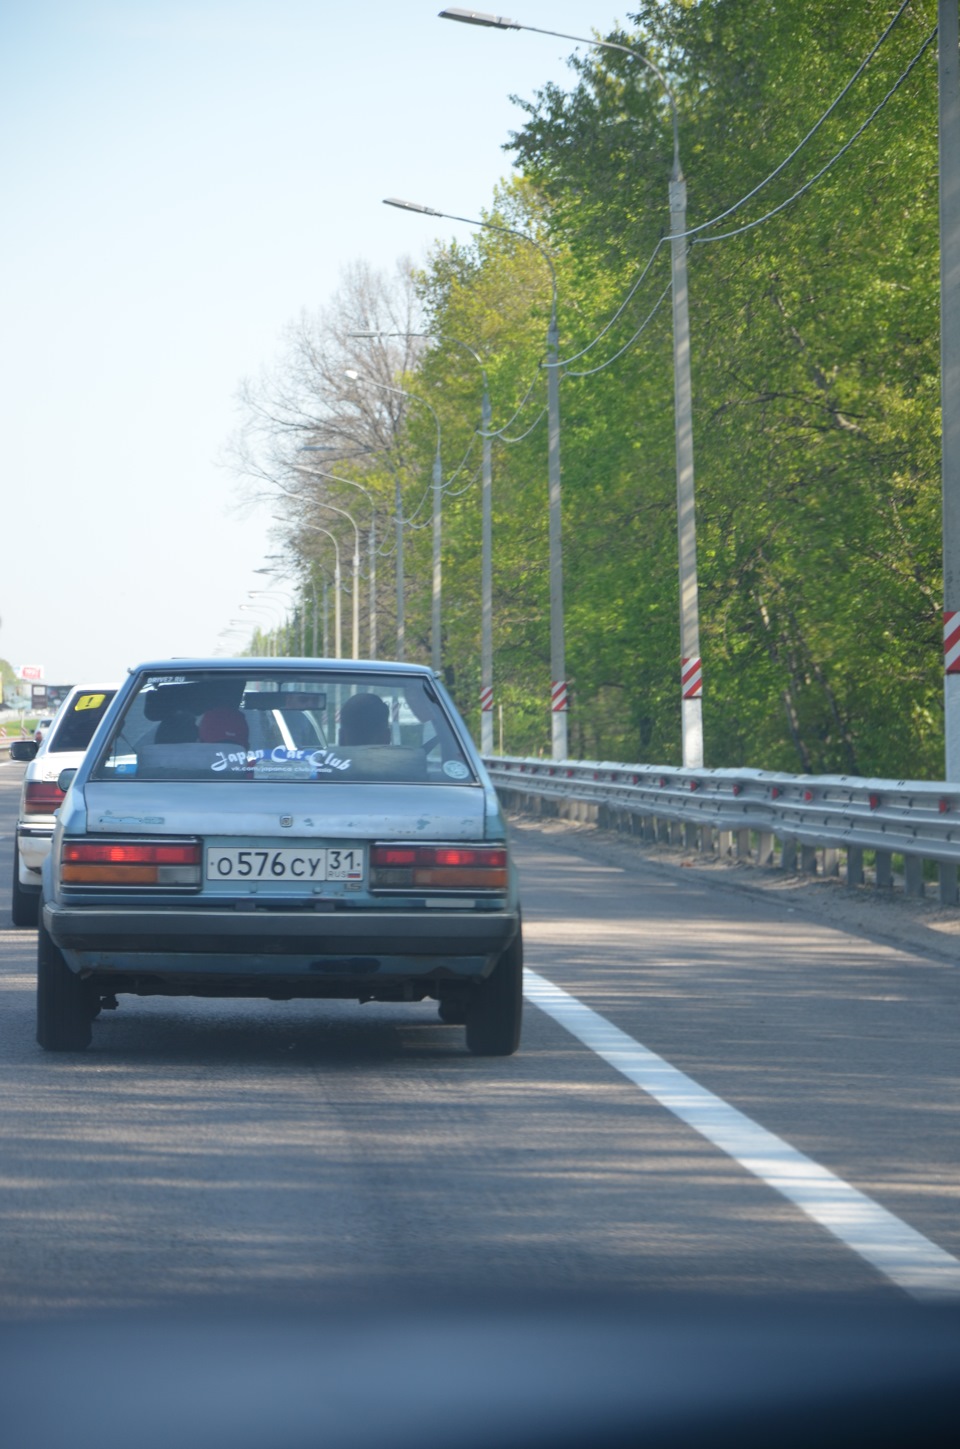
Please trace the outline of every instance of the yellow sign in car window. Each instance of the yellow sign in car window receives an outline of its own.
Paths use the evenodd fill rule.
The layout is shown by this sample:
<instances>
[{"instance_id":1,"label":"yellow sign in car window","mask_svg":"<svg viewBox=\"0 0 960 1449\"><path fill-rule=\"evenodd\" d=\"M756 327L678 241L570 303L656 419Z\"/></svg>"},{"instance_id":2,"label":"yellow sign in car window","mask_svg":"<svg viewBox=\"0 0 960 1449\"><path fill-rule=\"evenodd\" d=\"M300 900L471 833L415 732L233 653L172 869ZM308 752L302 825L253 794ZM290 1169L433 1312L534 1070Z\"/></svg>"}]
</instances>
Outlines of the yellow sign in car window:
<instances>
[{"instance_id":1,"label":"yellow sign in car window","mask_svg":"<svg viewBox=\"0 0 960 1449\"><path fill-rule=\"evenodd\" d=\"M105 696L102 692L98 694L89 694L78 697L74 705L74 710L78 712L91 709L98 709L103 705Z\"/></svg>"}]
</instances>

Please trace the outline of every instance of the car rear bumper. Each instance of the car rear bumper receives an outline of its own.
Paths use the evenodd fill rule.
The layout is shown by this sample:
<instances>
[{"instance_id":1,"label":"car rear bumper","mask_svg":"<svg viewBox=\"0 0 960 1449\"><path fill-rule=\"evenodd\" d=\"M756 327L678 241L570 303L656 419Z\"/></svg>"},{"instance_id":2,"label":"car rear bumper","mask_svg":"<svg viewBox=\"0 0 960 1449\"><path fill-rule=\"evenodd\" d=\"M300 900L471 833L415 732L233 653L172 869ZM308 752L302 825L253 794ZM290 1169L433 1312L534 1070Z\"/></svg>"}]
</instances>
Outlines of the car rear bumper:
<instances>
[{"instance_id":1,"label":"car rear bumper","mask_svg":"<svg viewBox=\"0 0 960 1449\"><path fill-rule=\"evenodd\" d=\"M369 974L422 975L438 971L473 976L484 973L511 943L519 928L519 911L429 910L284 911L280 910L70 908L47 902L43 909L44 925L73 970L100 972L145 970L174 974L327 974L341 965L345 975L355 975L360 960Z\"/></svg>"},{"instance_id":2,"label":"car rear bumper","mask_svg":"<svg viewBox=\"0 0 960 1449\"><path fill-rule=\"evenodd\" d=\"M21 871L21 880L23 884L23 872L28 871L32 873L31 883L39 885L39 878L43 863L50 853L54 828L54 824L52 820L49 825L42 826L18 824L16 835L18 853Z\"/></svg>"}]
</instances>

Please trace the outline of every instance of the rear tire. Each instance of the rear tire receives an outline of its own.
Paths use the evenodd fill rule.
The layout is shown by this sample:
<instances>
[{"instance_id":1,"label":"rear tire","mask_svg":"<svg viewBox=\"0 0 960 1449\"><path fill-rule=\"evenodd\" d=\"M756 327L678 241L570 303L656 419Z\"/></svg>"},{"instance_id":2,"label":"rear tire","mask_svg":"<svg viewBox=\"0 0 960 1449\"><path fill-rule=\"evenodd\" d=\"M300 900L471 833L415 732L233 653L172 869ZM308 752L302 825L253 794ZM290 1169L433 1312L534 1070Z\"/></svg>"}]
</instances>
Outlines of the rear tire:
<instances>
[{"instance_id":1,"label":"rear tire","mask_svg":"<svg viewBox=\"0 0 960 1449\"><path fill-rule=\"evenodd\" d=\"M20 866L18 846L14 841L11 907L11 920L16 927L31 927L36 925L38 919L39 889L33 890L22 885L20 878Z\"/></svg>"},{"instance_id":2,"label":"rear tire","mask_svg":"<svg viewBox=\"0 0 960 1449\"><path fill-rule=\"evenodd\" d=\"M46 1051L82 1051L90 1044L93 997L87 983L69 969L63 956L45 928L41 909L38 920L37 987L37 1042Z\"/></svg>"},{"instance_id":3,"label":"rear tire","mask_svg":"<svg viewBox=\"0 0 960 1449\"><path fill-rule=\"evenodd\" d=\"M513 1054L519 1046L522 1019L523 997L522 992L523 966L522 933L519 928L516 937L500 958L492 973L472 989L466 1015L466 1046L472 1054L484 1056L504 1056Z\"/></svg>"}]
</instances>

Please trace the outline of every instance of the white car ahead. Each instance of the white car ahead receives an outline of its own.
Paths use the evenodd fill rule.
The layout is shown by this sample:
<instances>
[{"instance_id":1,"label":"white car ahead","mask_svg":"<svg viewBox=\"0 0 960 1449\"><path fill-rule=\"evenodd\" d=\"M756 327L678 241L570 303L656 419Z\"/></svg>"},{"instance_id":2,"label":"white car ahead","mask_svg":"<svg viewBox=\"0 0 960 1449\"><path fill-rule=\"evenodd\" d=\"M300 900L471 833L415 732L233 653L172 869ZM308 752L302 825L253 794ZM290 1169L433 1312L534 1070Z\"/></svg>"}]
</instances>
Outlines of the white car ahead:
<instances>
[{"instance_id":1,"label":"white car ahead","mask_svg":"<svg viewBox=\"0 0 960 1449\"><path fill-rule=\"evenodd\" d=\"M119 688L117 683L74 686L39 743L34 739L12 741L10 749L11 759L29 762L23 780L14 847L11 910L13 924L20 927L36 926L43 863L49 853L55 822L54 814L64 797L56 781L63 769L78 766L106 709Z\"/></svg>"}]
</instances>

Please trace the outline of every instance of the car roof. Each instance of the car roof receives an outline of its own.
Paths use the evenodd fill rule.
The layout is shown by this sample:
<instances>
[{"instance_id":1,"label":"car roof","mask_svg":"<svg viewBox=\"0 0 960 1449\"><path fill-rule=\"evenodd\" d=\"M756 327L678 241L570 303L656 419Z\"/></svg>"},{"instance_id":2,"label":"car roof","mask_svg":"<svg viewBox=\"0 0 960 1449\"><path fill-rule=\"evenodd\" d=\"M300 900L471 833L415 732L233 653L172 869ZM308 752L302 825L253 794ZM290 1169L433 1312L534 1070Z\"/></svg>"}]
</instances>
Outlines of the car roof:
<instances>
[{"instance_id":1,"label":"car roof","mask_svg":"<svg viewBox=\"0 0 960 1449\"><path fill-rule=\"evenodd\" d=\"M437 678L429 665L389 660L363 660L308 657L229 657L217 656L208 658L178 657L141 663L130 669L131 674L201 669L214 671L319 670L361 674L389 672L395 674Z\"/></svg>"}]
</instances>

